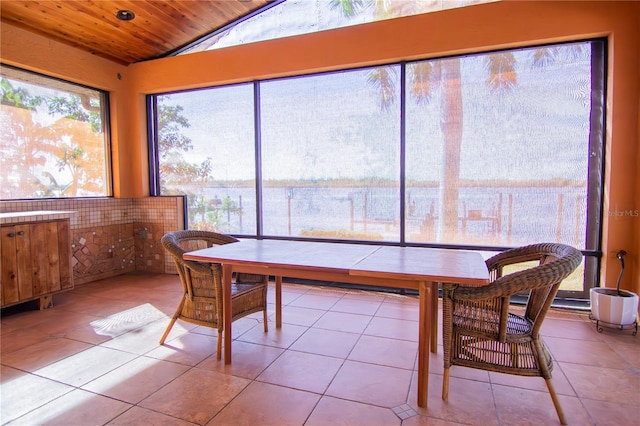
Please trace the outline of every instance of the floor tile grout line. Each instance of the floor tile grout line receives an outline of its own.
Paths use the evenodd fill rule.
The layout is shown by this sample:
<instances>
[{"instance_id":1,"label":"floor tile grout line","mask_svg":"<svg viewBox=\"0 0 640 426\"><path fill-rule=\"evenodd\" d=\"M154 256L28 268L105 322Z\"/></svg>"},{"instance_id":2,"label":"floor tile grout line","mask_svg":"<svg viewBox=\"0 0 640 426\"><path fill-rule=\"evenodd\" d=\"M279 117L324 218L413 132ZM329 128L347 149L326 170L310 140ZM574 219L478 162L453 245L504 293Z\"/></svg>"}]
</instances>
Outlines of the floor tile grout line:
<instances>
[{"instance_id":1,"label":"floor tile grout line","mask_svg":"<svg viewBox=\"0 0 640 426\"><path fill-rule=\"evenodd\" d=\"M593 342L603 343L614 353L618 356L625 361L625 365L631 366L631 363L627 360L624 357L620 352L620 345L632 345L636 344L635 341L630 341L617 338L617 336L613 336L605 337L604 336L598 340L594 340ZM585 412L591 416L589 412L585 407L585 400L592 400L591 398L585 397L580 397L578 392L576 390L574 382L572 382L566 374L562 366L564 364L573 364L579 366L584 365L579 363L559 361L554 357L554 361L555 361L558 368L558 372L561 372L564 378L571 388L574 393L574 396L563 394L560 395L561 397L574 398L578 399ZM358 339L352 347L347 355L343 359L341 366L342 366L348 361L350 356L357 344L366 334L366 328L370 325L374 318L376 318L376 314L384 303L383 299L378 307L377 312L371 315L367 315L369 318L367 325L362 333L358 333ZM79 386L71 385L51 379L47 377L37 375L34 371L33 373L14 367L10 367L10 368L29 374L59 383L60 383L66 386L70 386L73 388L70 392L74 389L78 389L89 392L109 398L120 401L119 399L110 397L99 393L93 392L83 388L86 384ZM148 357L148 353L152 350L150 350L142 354L135 352L130 352L117 348L113 348L106 346L102 346L107 348L134 355L136 356L133 359L128 361L120 366L113 369L119 368L126 364L142 357ZM300 334L293 342L289 344L287 348L281 348L282 352L268 365L261 370L262 373L270 364L271 365L284 354L288 351L295 351L292 347L295 343L304 334ZM519 388L521 387L518 386L502 384L493 381L491 376L489 376L489 383L491 387L492 391L492 397L495 404L495 398L494 391L495 387ZM190 365L182 364L188 367L179 377L194 368L198 368L198 364L202 362L213 355L208 356L195 365ZM75 341L88 344L92 347L100 346L106 342L92 343L81 340L74 339L70 339L69 340ZM568 323L577 323L581 322L572 319L560 318L554 318L555 320L560 321L565 321ZM318 400L318 403L326 395L326 391L331 385L335 379L335 375ZM567 339L570 337L556 336L550 336L542 335L546 338L556 338ZM521 389L528 391L535 391L543 393L545 392L539 390L523 387ZM105 303L111 303L114 299L106 297L103 299ZM155 322L155 321L151 321L151 322L141 325L138 329L146 327ZM629 404L625 402L623 404L633 408L634 407L640 406L640 404ZM343 293L339 299L343 301L348 293ZM579 337L574 340L590 342L590 340L585 340ZM329 312L339 312L337 311L331 311L331 308L327 308L329 309L323 310L325 313ZM317 321L317 319L311 326L307 326L307 331L312 328ZM610 370L613 368L605 366L600 367L606 370ZM260 374L259 372L251 381L252 384ZM593 417L589 417L590 421L595 423L595 419ZM73 311L64 309L60 309L66 312L75 312ZM138 406L138 404L126 403L132 406ZM62 336L58 338L68 339L67 336ZM186 331L182 334L187 334L193 331ZM260 344L252 342L246 342L252 344L261 345ZM101 316L98 318L108 318L108 316ZM603 401L600 399L593 399L595 401ZM355 315L362 315L364 314L352 313ZM309 293L308 289L303 295ZM158 319L157 321L162 321L166 319ZM328 355L317 354L323 356L330 356ZM170 381L172 382L177 379L175 378ZM382 336L376 336L378 337L389 338ZM56 362L66 358L66 357L59 360L53 362ZM159 391L162 387L157 390L154 393ZM129 407L127 411L131 409L133 407ZM381 364L372 363L375 365L379 365ZM165 360L168 362L173 362L169 360ZM226 407L229 405L228 403L224 406ZM165 413L161 413L164 415L169 415ZM77 327L73 330L80 328L81 327ZM313 413L312 409L309 413ZM361 361L353 361L356 362L363 362ZM95 380L99 377L97 377L92 380ZM5 324L3 320L3 327ZM414 369L415 367L415 360L414 362ZM239 392L238 395L242 393L243 392ZM220 411L221 411L225 408L223 407ZM130 329L127 333L131 332ZM399 368L397 367L390 367L393 368ZM432 374L438 374L436 373L429 373ZM415 374L415 371L411 374ZM462 380L468 380L467 378ZM409 387L409 393L411 388ZM258 325L257 323L254 327ZM334 304L332 307L336 305ZM2 364L3 366L6 364ZM317 402L315 407L317 406Z\"/></svg>"}]
</instances>

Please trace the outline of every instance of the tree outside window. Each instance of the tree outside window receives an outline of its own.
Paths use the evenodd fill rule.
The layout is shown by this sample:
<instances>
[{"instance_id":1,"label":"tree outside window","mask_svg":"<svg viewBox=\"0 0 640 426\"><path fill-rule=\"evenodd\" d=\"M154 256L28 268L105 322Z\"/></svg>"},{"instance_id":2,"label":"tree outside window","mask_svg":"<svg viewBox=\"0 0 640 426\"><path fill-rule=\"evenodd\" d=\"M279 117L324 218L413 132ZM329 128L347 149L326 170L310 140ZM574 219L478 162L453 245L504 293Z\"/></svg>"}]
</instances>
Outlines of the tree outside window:
<instances>
[{"instance_id":1,"label":"tree outside window","mask_svg":"<svg viewBox=\"0 0 640 426\"><path fill-rule=\"evenodd\" d=\"M1 94L0 113L0 199L63 198L105 196L110 195L110 186L105 116L106 95L99 91L8 67L3 66L0 83Z\"/></svg>"}]
</instances>

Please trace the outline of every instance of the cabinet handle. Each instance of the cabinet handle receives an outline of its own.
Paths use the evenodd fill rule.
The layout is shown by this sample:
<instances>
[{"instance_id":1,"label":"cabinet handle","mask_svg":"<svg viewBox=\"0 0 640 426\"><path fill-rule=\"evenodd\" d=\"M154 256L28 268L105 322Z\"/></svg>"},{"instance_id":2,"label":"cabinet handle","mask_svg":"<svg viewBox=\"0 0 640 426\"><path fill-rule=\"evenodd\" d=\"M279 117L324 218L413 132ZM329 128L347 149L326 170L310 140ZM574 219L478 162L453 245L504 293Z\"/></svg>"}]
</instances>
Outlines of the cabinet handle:
<instances>
[{"instance_id":1,"label":"cabinet handle","mask_svg":"<svg viewBox=\"0 0 640 426\"><path fill-rule=\"evenodd\" d=\"M19 231L18 234L19 236L23 236L24 235L24 231Z\"/></svg>"},{"instance_id":2,"label":"cabinet handle","mask_svg":"<svg viewBox=\"0 0 640 426\"><path fill-rule=\"evenodd\" d=\"M7 235L9 236L7 237L12 238L16 235L12 232Z\"/></svg>"},{"instance_id":3,"label":"cabinet handle","mask_svg":"<svg viewBox=\"0 0 640 426\"><path fill-rule=\"evenodd\" d=\"M14 279L15 278L15 274L13 273L10 274L10 279Z\"/></svg>"}]
</instances>

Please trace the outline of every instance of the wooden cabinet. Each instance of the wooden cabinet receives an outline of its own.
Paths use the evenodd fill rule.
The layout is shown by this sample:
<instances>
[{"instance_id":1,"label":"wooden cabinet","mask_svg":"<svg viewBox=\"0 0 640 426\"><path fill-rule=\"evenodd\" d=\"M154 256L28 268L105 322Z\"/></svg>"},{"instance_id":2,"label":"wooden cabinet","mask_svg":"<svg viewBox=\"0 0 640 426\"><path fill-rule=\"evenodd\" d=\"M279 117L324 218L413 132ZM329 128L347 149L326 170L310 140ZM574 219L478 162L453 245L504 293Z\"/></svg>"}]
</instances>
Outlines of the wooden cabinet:
<instances>
[{"instance_id":1,"label":"wooden cabinet","mask_svg":"<svg viewBox=\"0 0 640 426\"><path fill-rule=\"evenodd\" d=\"M31 300L38 299L40 310L52 306L52 294L73 288L73 281L71 259L70 224L68 219L56 220L20 223L1 226L0 253L2 269L1 276L1 306L3 307Z\"/></svg>"}]
</instances>

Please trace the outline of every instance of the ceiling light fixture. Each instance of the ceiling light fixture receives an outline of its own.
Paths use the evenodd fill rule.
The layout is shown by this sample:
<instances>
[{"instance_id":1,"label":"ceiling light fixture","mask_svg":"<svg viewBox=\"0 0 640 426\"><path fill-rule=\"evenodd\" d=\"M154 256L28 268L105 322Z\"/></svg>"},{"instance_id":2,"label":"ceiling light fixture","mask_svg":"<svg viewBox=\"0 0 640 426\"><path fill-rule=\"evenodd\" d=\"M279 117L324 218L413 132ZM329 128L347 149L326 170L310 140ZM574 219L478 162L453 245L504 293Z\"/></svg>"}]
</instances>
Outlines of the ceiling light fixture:
<instances>
[{"instance_id":1,"label":"ceiling light fixture","mask_svg":"<svg viewBox=\"0 0 640 426\"><path fill-rule=\"evenodd\" d=\"M135 13L129 10L118 10L115 15L119 20L124 21L128 21L133 20L135 17Z\"/></svg>"}]
</instances>

